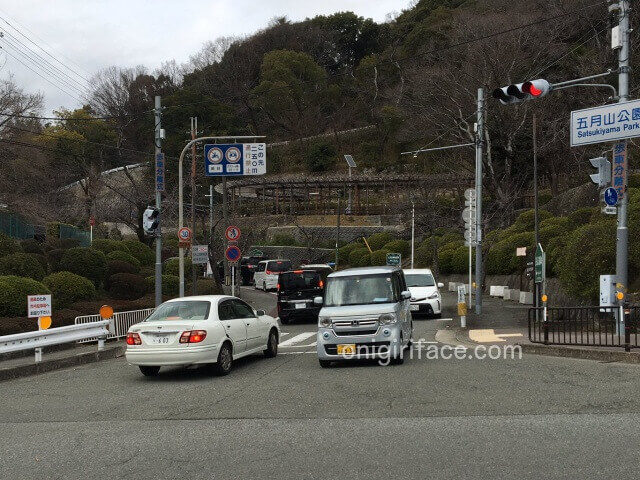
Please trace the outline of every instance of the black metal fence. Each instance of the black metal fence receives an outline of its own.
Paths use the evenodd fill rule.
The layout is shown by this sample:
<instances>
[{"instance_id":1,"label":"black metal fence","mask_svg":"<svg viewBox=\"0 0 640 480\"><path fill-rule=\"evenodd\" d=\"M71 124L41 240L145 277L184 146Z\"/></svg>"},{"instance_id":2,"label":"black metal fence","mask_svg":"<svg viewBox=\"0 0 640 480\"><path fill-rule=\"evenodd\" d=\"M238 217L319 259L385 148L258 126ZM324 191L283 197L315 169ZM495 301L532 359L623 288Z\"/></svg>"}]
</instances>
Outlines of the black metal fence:
<instances>
[{"instance_id":1,"label":"black metal fence","mask_svg":"<svg viewBox=\"0 0 640 480\"><path fill-rule=\"evenodd\" d=\"M627 352L632 348L640 348L640 306L612 307L586 306L588 307L541 307L529 309L528 324L529 340L533 343L540 343L552 345L595 346L600 347L624 347ZM622 312L623 322L617 323Z\"/></svg>"}]
</instances>

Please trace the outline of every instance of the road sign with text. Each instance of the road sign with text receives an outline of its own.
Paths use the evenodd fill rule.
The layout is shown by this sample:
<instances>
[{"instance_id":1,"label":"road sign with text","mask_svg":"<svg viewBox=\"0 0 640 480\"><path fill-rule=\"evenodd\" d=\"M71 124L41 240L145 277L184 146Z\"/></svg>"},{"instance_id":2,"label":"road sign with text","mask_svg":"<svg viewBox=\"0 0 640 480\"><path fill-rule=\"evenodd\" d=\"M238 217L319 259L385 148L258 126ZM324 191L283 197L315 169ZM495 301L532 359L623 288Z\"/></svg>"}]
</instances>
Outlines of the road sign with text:
<instances>
[{"instance_id":1,"label":"road sign with text","mask_svg":"<svg viewBox=\"0 0 640 480\"><path fill-rule=\"evenodd\" d=\"M570 128L570 143L572 147L597 143L615 142L621 140L640 136L640 100L601 106L571 112Z\"/></svg>"},{"instance_id":2,"label":"road sign with text","mask_svg":"<svg viewBox=\"0 0 640 480\"><path fill-rule=\"evenodd\" d=\"M204 146L205 166L205 176L231 176L254 175L262 175L266 174L266 143L247 143L245 144L208 144Z\"/></svg>"}]
</instances>

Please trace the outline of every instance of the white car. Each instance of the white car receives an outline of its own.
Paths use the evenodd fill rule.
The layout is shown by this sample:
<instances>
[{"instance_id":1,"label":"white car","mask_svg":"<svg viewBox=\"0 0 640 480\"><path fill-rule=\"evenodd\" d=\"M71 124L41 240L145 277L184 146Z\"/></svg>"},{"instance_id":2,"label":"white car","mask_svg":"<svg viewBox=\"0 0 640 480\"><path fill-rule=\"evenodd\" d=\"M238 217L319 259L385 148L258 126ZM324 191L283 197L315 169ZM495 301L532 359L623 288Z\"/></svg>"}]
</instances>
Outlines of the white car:
<instances>
[{"instance_id":1,"label":"white car","mask_svg":"<svg viewBox=\"0 0 640 480\"><path fill-rule=\"evenodd\" d=\"M131 364L139 366L141 372L146 376L156 375L162 366L185 366L205 364L210 366L214 372L220 375L227 375L232 367L233 360L263 351L266 357L275 357L277 354L280 332L277 321L260 310L256 311L245 302L235 297L222 295L196 296L172 299L160 305L146 320L130 327L127 334L126 360Z\"/></svg>"},{"instance_id":2,"label":"white car","mask_svg":"<svg viewBox=\"0 0 640 480\"><path fill-rule=\"evenodd\" d=\"M444 287L444 283L436 283L433 275L431 269L405 269L404 274L408 289L411 293L410 310L414 315L428 315L440 318L442 310L442 301L439 289Z\"/></svg>"},{"instance_id":3,"label":"white car","mask_svg":"<svg viewBox=\"0 0 640 480\"><path fill-rule=\"evenodd\" d=\"M254 289L262 289L263 291L274 290L277 288L278 280L280 273L292 270L292 264L290 260L284 259L276 259L272 260L265 260L258 263L254 276Z\"/></svg>"}]
</instances>

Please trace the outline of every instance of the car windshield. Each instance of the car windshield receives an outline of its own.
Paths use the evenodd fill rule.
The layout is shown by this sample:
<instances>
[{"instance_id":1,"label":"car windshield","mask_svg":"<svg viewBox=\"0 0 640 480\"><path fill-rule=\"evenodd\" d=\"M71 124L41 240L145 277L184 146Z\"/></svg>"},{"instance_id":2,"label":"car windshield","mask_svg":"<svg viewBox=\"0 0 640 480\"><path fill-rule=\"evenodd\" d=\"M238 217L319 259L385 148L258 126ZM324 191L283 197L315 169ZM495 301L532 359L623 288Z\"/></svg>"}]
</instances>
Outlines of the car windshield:
<instances>
[{"instance_id":1,"label":"car windshield","mask_svg":"<svg viewBox=\"0 0 640 480\"><path fill-rule=\"evenodd\" d=\"M336 306L357 305L383 303L389 303L394 301L394 296L391 275L387 274L379 275L367 275L329 278L326 290L324 305L329 307Z\"/></svg>"},{"instance_id":2,"label":"car windshield","mask_svg":"<svg viewBox=\"0 0 640 480\"><path fill-rule=\"evenodd\" d=\"M145 321L149 322L154 321L196 320L203 320L208 318L211 304L207 301L185 301L166 302L159 306Z\"/></svg>"},{"instance_id":3,"label":"car windshield","mask_svg":"<svg viewBox=\"0 0 640 480\"><path fill-rule=\"evenodd\" d=\"M272 272L283 272L287 271L291 269L291 262L289 261L271 261L273 262L268 262L266 269Z\"/></svg>"},{"instance_id":4,"label":"car windshield","mask_svg":"<svg viewBox=\"0 0 640 480\"><path fill-rule=\"evenodd\" d=\"M314 271L297 271L295 272L289 272L281 274L279 279L280 289L282 291L292 291L305 289L318 288L321 286L321 278L319 273Z\"/></svg>"},{"instance_id":5,"label":"car windshield","mask_svg":"<svg viewBox=\"0 0 640 480\"><path fill-rule=\"evenodd\" d=\"M432 275L428 273L424 274L405 274L405 279L408 287L428 287L435 286L435 281Z\"/></svg>"}]
</instances>

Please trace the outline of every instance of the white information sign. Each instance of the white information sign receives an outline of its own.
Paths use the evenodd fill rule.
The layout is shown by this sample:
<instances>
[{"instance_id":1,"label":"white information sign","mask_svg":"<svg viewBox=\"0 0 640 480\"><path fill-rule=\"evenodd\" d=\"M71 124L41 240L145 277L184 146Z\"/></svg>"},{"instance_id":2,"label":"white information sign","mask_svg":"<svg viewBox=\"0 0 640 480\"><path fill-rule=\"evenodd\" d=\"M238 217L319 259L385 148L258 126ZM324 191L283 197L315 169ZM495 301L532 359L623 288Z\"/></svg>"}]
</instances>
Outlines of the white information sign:
<instances>
[{"instance_id":1,"label":"white information sign","mask_svg":"<svg viewBox=\"0 0 640 480\"><path fill-rule=\"evenodd\" d=\"M571 147L599 143L614 142L620 140L640 136L640 100L601 106L571 112L571 136L570 143Z\"/></svg>"},{"instance_id":2,"label":"white information sign","mask_svg":"<svg viewBox=\"0 0 640 480\"><path fill-rule=\"evenodd\" d=\"M28 297L28 318L35 318L52 315L52 306L51 295L32 295Z\"/></svg>"},{"instance_id":3,"label":"white information sign","mask_svg":"<svg viewBox=\"0 0 640 480\"><path fill-rule=\"evenodd\" d=\"M193 245L191 250L192 256L192 264L207 264L209 260L208 255L208 245Z\"/></svg>"}]
</instances>

